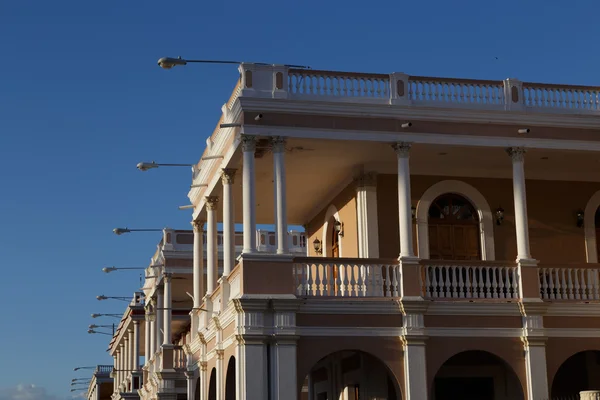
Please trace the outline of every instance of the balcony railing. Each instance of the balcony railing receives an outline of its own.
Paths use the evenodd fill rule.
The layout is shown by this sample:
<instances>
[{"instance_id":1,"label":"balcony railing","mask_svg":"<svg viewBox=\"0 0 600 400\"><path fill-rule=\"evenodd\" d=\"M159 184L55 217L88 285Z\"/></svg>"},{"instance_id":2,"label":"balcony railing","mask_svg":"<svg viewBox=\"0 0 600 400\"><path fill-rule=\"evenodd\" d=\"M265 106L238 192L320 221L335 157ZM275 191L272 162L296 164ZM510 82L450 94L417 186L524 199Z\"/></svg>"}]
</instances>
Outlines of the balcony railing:
<instances>
[{"instance_id":1,"label":"balcony railing","mask_svg":"<svg viewBox=\"0 0 600 400\"><path fill-rule=\"evenodd\" d=\"M262 66L254 64L243 64L240 68L241 77L228 103L230 110L239 97L266 97L356 103L393 104L432 107L501 110L528 110L537 112L554 113L594 114L600 112L600 88L596 87L522 82L515 79L495 80L462 79L416 76L400 73L384 74L362 73L285 68L277 66Z\"/></svg>"},{"instance_id":2,"label":"balcony railing","mask_svg":"<svg viewBox=\"0 0 600 400\"><path fill-rule=\"evenodd\" d=\"M544 267L540 268L540 290L542 299L547 300L600 300L600 270L598 264L585 264L576 266Z\"/></svg>"},{"instance_id":3,"label":"balcony railing","mask_svg":"<svg viewBox=\"0 0 600 400\"><path fill-rule=\"evenodd\" d=\"M329 259L315 257L311 258L295 258L294 271L296 282L296 295L302 297L400 297L401 277L400 267L396 260L348 259L339 258Z\"/></svg>"},{"instance_id":4,"label":"balcony railing","mask_svg":"<svg viewBox=\"0 0 600 400\"><path fill-rule=\"evenodd\" d=\"M111 365L97 365L95 372L97 374L110 374L113 370L114 367Z\"/></svg>"},{"instance_id":5,"label":"balcony railing","mask_svg":"<svg viewBox=\"0 0 600 400\"><path fill-rule=\"evenodd\" d=\"M481 261L468 261L422 260L424 287L424 297L432 299L513 299L519 298L519 282L518 267L513 263L508 263Z\"/></svg>"},{"instance_id":6,"label":"balcony railing","mask_svg":"<svg viewBox=\"0 0 600 400\"><path fill-rule=\"evenodd\" d=\"M173 368L176 370L181 370L187 368L187 360L186 355L183 349L184 348L180 346L176 346L174 349L173 354Z\"/></svg>"}]
</instances>

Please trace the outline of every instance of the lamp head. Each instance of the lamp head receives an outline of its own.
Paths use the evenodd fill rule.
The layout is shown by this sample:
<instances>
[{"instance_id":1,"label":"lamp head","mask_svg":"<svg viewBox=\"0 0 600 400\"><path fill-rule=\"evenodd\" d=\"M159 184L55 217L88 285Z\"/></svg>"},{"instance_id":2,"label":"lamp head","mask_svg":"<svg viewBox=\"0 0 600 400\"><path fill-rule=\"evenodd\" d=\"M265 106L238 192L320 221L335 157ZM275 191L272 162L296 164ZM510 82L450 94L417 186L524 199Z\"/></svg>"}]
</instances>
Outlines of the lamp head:
<instances>
[{"instance_id":1,"label":"lamp head","mask_svg":"<svg viewBox=\"0 0 600 400\"><path fill-rule=\"evenodd\" d=\"M97 300L99 300L99 301L108 299L107 297L103 295L98 295L100 296L96 296Z\"/></svg>"},{"instance_id":2,"label":"lamp head","mask_svg":"<svg viewBox=\"0 0 600 400\"><path fill-rule=\"evenodd\" d=\"M123 235L121 234L132 232L127 228L116 228L112 231L117 235Z\"/></svg>"},{"instance_id":3,"label":"lamp head","mask_svg":"<svg viewBox=\"0 0 600 400\"><path fill-rule=\"evenodd\" d=\"M153 168L158 168L158 164L153 161L154 162L149 163L145 162L141 162L136 165L137 168L141 171L146 171Z\"/></svg>"},{"instance_id":4,"label":"lamp head","mask_svg":"<svg viewBox=\"0 0 600 400\"><path fill-rule=\"evenodd\" d=\"M94 313L92 314L91 315L92 318L97 318L101 316L101 314Z\"/></svg>"},{"instance_id":5,"label":"lamp head","mask_svg":"<svg viewBox=\"0 0 600 400\"><path fill-rule=\"evenodd\" d=\"M113 266L114 267L106 267L102 268L102 271L105 273L109 273L114 271L118 269L117 268Z\"/></svg>"},{"instance_id":6,"label":"lamp head","mask_svg":"<svg viewBox=\"0 0 600 400\"><path fill-rule=\"evenodd\" d=\"M180 57L177 58L163 57L158 60L158 64L161 68L166 69L170 69L174 67L175 66L182 66L187 64L187 62Z\"/></svg>"}]
</instances>

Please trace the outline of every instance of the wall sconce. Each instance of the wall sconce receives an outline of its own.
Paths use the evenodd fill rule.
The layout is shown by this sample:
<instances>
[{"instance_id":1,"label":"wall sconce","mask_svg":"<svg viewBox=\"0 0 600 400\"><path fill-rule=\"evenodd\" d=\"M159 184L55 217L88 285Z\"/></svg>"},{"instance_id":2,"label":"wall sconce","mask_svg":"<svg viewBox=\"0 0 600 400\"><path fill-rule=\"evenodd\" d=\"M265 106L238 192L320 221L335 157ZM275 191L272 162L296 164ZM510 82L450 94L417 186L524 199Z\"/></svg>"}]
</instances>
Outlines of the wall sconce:
<instances>
[{"instance_id":1,"label":"wall sconce","mask_svg":"<svg viewBox=\"0 0 600 400\"><path fill-rule=\"evenodd\" d=\"M320 240L319 239L315 239L313 242L313 246L314 250L317 255L322 255L322 244Z\"/></svg>"},{"instance_id":2,"label":"wall sconce","mask_svg":"<svg viewBox=\"0 0 600 400\"><path fill-rule=\"evenodd\" d=\"M412 218L414 221L416 218L416 207L412 206L411 208L411 212Z\"/></svg>"},{"instance_id":3,"label":"wall sconce","mask_svg":"<svg viewBox=\"0 0 600 400\"><path fill-rule=\"evenodd\" d=\"M583 227L584 223L584 211L580 209L580 210L577 211L576 216L576 223L579 228Z\"/></svg>"},{"instance_id":4,"label":"wall sconce","mask_svg":"<svg viewBox=\"0 0 600 400\"><path fill-rule=\"evenodd\" d=\"M498 207L495 211L496 223L497 225L501 225L503 223L504 217L504 210L502 207Z\"/></svg>"},{"instance_id":5,"label":"wall sconce","mask_svg":"<svg viewBox=\"0 0 600 400\"><path fill-rule=\"evenodd\" d=\"M340 237L343 237L344 235L343 227L343 223L337 220L335 220L334 224L334 228L337 233Z\"/></svg>"}]
</instances>

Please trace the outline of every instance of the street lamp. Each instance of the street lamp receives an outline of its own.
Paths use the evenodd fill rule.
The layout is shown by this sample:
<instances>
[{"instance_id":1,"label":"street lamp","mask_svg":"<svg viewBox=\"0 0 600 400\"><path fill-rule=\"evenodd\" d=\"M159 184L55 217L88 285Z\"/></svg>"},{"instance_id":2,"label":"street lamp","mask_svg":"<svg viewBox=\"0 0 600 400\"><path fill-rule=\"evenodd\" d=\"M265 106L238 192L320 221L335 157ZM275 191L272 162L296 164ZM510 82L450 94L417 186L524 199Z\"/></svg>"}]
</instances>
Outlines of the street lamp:
<instances>
[{"instance_id":1,"label":"street lamp","mask_svg":"<svg viewBox=\"0 0 600 400\"><path fill-rule=\"evenodd\" d=\"M110 267L106 267L102 268L102 271L105 273L109 273L118 270L144 270L148 268L144 267L116 267L112 266ZM150 267L162 267L162 265L153 265Z\"/></svg>"},{"instance_id":2,"label":"street lamp","mask_svg":"<svg viewBox=\"0 0 600 400\"><path fill-rule=\"evenodd\" d=\"M81 382L71 382L71 386L80 385L88 385L91 380L92 379L87 379L87 381Z\"/></svg>"},{"instance_id":3,"label":"street lamp","mask_svg":"<svg viewBox=\"0 0 600 400\"><path fill-rule=\"evenodd\" d=\"M74 388L70 390L71 392L80 391L87 390L87 388Z\"/></svg>"},{"instance_id":4,"label":"street lamp","mask_svg":"<svg viewBox=\"0 0 600 400\"><path fill-rule=\"evenodd\" d=\"M96 366L83 366L79 367L75 367L73 370L73 371L77 371L83 369L96 369Z\"/></svg>"},{"instance_id":5,"label":"street lamp","mask_svg":"<svg viewBox=\"0 0 600 400\"><path fill-rule=\"evenodd\" d=\"M113 336L113 334L105 332L97 331L92 329L88 329L87 332L89 334L102 334L106 335Z\"/></svg>"},{"instance_id":6,"label":"street lamp","mask_svg":"<svg viewBox=\"0 0 600 400\"><path fill-rule=\"evenodd\" d=\"M194 164L169 164L157 163L153 161L149 163L147 162L141 162L136 165L136 168L140 170L141 171L148 171L148 170L164 166L167 167L193 167L196 165Z\"/></svg>"},{"instance_id":7,"label":"street lamp","mask_svg":"<svg viewBox=\"0 0 600 400\"><path fill-rule=\"evenodd\" d=\"M132 300L131 297L124 297L112 296L98 295L100 296L96 296L96 299L100 301L110 299L114 299L129 302Z\"/></svg>"},{"instance_id":8,"label":"street lamp","mask_svg":"<svg viewBox=\"0 0 600 400\"><path fill-rule=\"evenodd\" d=\"M89 381L91 379L89 378L74 378L70 381L73 382L81 381L85 380Z\"/></svg>"},{"instance_id":9,"label":"street lamp","mask_svg":"<svg viewBox=\"0 0 600 400\"><path fill-rule=\"evenodd\" d=\"M123 316L120 314L106 314L95 313L91 314L92 319L93 318L96 318L104 316L108 316L117 318L121 318Z\"/></svg>"},{"instance_id":10,"label":"street lamp","mask_svg":"<svg viewBox=\"0 0 600 400\"><path fill-rule=\"evenodd\" d=\"M113 229L113 232L117 235L121 235L125 233L136 232L161 232L164 230L162 229L155 229L157 228L149 229L131 229L124 227L126 228L117 228Z\"/></svg>"},{"instance_id":11,"label":"street lamp","mask_svg":"<svg viewBox=\"0 0 600 400\"><path fill-rule=\"evenodd\" d=\"M109 325L102 325L90 324L87 329L94 330L97 328L105 328L112 329L112 332L114 336L115 328L115 324Z\"/></svg>"},{"instance_id":12,"label":"street lamp","mask_svg":"<svg viewBox=\"0 0 600 400\"><path fill-rule=\"evenodd\" d=\"M209 60L187 60L180 57L175 58L167 57L163 57L158 60L158 64L161 68L166 69L170 69L176 66L183 66L188 64L186 63L195 63L218 64L240 64L243 62L237 61ZM288 67L294 68L298 68L311 69L307 66L291 65L285 65ZM259 65L271 65L266 63L253 63Z\"/></svg>"}]
</instances>

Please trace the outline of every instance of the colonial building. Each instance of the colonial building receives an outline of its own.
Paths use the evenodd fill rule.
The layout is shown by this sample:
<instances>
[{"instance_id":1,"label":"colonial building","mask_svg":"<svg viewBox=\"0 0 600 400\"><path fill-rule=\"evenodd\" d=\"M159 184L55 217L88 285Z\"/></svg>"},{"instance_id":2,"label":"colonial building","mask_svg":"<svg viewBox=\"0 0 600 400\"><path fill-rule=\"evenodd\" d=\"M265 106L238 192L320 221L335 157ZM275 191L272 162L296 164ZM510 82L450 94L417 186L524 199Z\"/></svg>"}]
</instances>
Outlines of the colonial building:
<instances>
[{"instance_id":1,"label":"colonial building","mask_svg":"<svg viewBox=\"0 0 600 400\"><path fill-rule=\"evenodd\" d=\"M86 396L87 400L110 400L113 392L113 384L114 380L111 375L114 366L108 365L97 365L92 375Z\"/></svg>"},{"instance_id":2,"label":"colonial building","mask_svg":"<svg viewBox=\"0 0 600 400\"><path fill-rule=\"evenodd\" d=\"M211 400L446 400L451 399L540 400L568 396L593 396L600 387L600 285L597 226L600 221L600 88L529 83L512 79L493 81L293 69L283 66L241 64L239 80L195 169L189 197L194 207L193 232L167 230L146 274L143 303L130 304L109 349L115 360L115 400L121 398ZM273 233L257 231L258 223L275 226ZM289 232L290 225L304 225L305 232ZM243 232L235 232L235 224L243 224Z\"/></svg>"}]
</instances>

